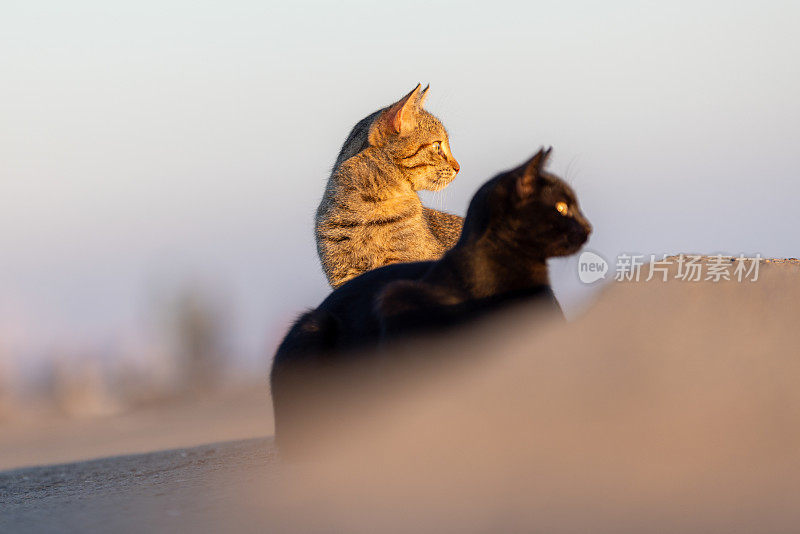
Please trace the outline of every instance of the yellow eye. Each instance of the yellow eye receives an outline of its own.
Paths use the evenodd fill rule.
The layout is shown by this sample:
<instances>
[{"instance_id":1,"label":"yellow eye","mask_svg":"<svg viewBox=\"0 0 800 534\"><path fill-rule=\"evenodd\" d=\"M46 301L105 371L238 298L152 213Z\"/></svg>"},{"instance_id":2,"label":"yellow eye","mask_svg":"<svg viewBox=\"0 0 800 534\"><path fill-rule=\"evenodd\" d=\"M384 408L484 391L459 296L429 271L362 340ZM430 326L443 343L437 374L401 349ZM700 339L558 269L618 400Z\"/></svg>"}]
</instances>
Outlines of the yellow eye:
<instances>
[{"instance_id":1,"label":"yellow eye","mask_svg":"<svg viewBox=\"0 0 800 534\"><path fill-rule=\"evenodd\" d=\"M441 153L441 143L438 141L435 142L431 144L434 150L438 153Z\"/></svg>"},{"instance_id":2,"label":"yellow eye","mask_svg":"<svg viewBox=\"0 0 800 534\"><path fill-rule=\"evenodd\" d=\"M555 205L556 210L562 215L567 215L568 211L568 207L567 203L563 202L557 202Z\"/></svg>"}]
</instances>

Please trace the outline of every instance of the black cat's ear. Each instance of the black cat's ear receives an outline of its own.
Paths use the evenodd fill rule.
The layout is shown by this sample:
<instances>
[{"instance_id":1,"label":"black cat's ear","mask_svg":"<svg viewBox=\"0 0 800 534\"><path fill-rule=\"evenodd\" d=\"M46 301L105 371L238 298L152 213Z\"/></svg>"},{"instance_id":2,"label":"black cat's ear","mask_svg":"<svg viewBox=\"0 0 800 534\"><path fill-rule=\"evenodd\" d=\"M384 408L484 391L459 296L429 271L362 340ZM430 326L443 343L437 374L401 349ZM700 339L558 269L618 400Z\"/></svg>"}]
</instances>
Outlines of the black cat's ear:
<instances>
[{"instance_id":1,"label":"black cat's ear","mask_svg":"<svg viewBox=\"0 0 800 534\"><path fill-rule=\"evenodd\" d=\"M421 84L417 84L415 88L397 102L386 109L382 112L373 124L370 130L370 141L375 141L375 144L380 144L378 138L387 135L393 135L402 134L412 130L416 123L416 118L415 113L418 107L418 102Z\"/></svg>"},{"instance_id":2,"label":"black cat's ear","mask_svg":"<svg viewBox=\"0 0 800 534\"><path fill-rule=\"evenodd\" d=\"M517 194L521 200L525 200L531 197L536 190L538 181L545 166L552 149L551 147L546 149L542 148L528 161L521 166L522 171L518 176L516 183L516 188Z\"/></svg>"}]
</instances>

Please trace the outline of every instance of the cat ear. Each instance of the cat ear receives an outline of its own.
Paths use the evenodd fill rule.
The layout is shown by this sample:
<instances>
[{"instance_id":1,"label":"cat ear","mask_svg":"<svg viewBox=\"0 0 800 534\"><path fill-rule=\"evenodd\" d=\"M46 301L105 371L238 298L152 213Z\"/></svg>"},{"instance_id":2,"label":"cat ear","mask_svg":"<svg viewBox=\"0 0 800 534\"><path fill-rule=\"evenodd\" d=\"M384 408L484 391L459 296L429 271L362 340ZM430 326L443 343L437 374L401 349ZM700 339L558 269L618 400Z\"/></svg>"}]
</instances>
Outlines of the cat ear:
<instances>
[{"instance_id":1,"label":"cat ear","mask_svg":"<svg viewBox=\"0 0 800 534\"><path fill-rule=\"evenodd\" d=\"M421 84L418 84L413 90L397 102L382 112L375 122L373 126L377 133L392 134L402 134L412 129L415 124L415 117L414 115L420 91Z\"/></svg>"},{"instance_id":2,"label":"cat ear","mask_svg":"<svg viewBox=\"0 0 800 534\"><path fill-rule=\"evenodd\" d=\"M428 94L428 93L430 86L429 84L420 92L416 102L417 108L421 109Z\"/></svg>"},{"instance_id":3,"label":"cat ear","mask_svg":"<svg viewBox=\"0 0 800 534\"><path fill-rule=\"evenodd\" d=\"M546 149L542 148L528 161L521 166L522 172L518 177L516 183L516 190L519 197L524 200L528 198L535 192L539 178L552 150L552 147Z\"/></svg>"}]
</instances>

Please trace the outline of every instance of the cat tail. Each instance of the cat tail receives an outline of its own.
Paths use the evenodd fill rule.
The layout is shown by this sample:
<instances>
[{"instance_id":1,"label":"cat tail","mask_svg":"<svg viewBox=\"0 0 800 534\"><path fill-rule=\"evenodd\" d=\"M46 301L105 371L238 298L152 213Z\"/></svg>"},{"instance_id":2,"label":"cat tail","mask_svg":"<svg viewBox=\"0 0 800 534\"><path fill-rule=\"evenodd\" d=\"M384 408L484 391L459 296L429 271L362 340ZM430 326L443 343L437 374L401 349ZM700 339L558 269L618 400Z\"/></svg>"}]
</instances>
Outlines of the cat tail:
<instances>
[{"instance_id":1,"label":"cat tail","mask_svg":"<svg viewBox=\"0 0 800 534\"><path fill-rule=\"evenodd\" d=\"M437 210L423 206L423 215L430 231L439 242L447 249L452 248L459 240L463 226L464 218L460 216Z\"/></svg>"},{"instance_id":2,"label":"cat tail","mask_svg":"<svg viewBox=\"0 0 800 534\"><path fill-rule=\"evenodd\" d=\"M327 357L332 353L339 328L338 320L331 314L325 311L314 310L304 314L297 319L279 347L273 360L270 376L270 386L274 415L276 444L283 456L290 457L295 453L302 443L307 429L315 425L315 416L318 412L314 403L320 400L320 381L324 373Z\"/></svg>"}]
</instances>

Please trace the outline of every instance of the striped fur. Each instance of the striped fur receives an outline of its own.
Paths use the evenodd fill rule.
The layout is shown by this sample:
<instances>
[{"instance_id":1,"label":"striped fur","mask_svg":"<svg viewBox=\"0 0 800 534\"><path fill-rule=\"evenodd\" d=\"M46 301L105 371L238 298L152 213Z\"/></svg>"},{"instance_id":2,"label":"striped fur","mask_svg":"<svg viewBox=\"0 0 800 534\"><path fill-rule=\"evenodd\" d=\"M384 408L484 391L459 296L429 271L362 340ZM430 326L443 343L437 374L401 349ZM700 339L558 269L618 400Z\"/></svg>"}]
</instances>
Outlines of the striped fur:
<instances>
[{"instance_id":1,"label":"striped fur","mask_svg":"<svg viewBox=\"0 0 800 534\"><path fill-rule=\"evenodd\" d=\"M424 189L436 191L448 185L456 176L459 166L450 150L447 132L439 120L421 107L427 92L418 86L400 101L362 119L353 129L341 149L317 211L315 229L318 252L328 281L334 288L371 269L394 263L437 259L458 240L463 222L461 217L424 207L416 191Z\"/></svg>"}]
</instances>

